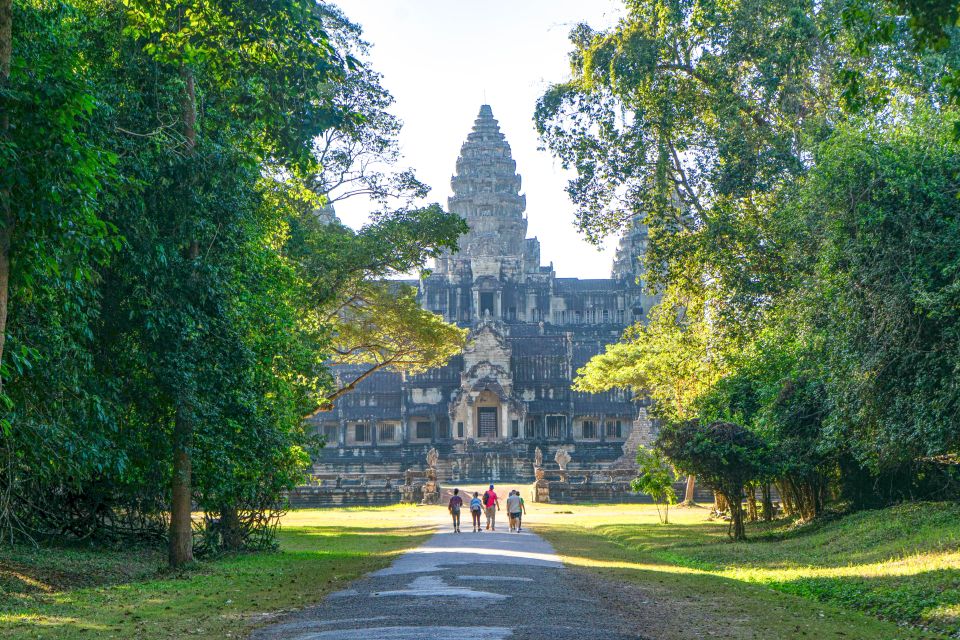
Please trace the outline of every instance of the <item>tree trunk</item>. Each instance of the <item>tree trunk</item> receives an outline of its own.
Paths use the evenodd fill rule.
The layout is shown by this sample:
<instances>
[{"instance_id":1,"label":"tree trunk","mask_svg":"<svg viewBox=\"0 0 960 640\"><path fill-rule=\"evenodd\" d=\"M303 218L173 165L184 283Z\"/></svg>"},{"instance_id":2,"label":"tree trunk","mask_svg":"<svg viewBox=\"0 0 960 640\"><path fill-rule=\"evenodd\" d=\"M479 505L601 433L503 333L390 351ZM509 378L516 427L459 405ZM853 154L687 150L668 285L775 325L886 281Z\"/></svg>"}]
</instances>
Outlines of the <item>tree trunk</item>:
<instances>
[{"instance_id":1,"label":"tree trunk","mask_svg":"<svg viewBox=\"0 0 960 640\"><path fill-rule=\"evenodd\" d=\"M744 521L743 498L743 490L739 489L735 495L730 495L730 501L732 537L735 541L740 541L746 539Z\"/></svg>"},{"instance_id":2,"label":"tree trunk","mask_svg":"<svg viewBox=\"0 0 960 640\"><path fill-rule=\"evenodd\" d=\"M795 510L786 481L782 478L776 485L780 497L781 507L783 515L788 517L795 514Z\"/></svg>"},{"instance_id":3,"label":"tree trunk","mask_svg":"<svg viewBox=\"0 0 960 640\"><path fill-rule=\"evenodd\" d=\"M746 495L748 510L748 514L751 522L756 522L758 519L755 491L755 486L750 485L746 491Z\"/></svg>"},{"instance_id":4,"label":"tree trunk","mask_svg":"<svg viewBox=\"0 0 960 640\"><path fill-rule=\"evenodd\" d=\"M169 563L171 567L176 568L193 561L192 532L192 463L189 449L192 436L192 424L191 419L183 405L178 405L176 412L173 436L173 465L169 552Z\"/></svg>"},{"instance_id":5,"label":"tree trunk","mask_svg":"<svg viewBox=\"0 0 960 640\"><path fill-rule=\"evenodd\" d=\"M220 512L220 528L223 547L225 551L237 551L241 549L243 543L240 528L239 514L235 506L231 505L226 505L221 507Z\"/></svg>"},{"instance_id":6,"label":"tree trunk","mask_svg":"<svg viewBox=\"0 0 960 640\"><path fill-rule=\"evenodd\" d=\"M695 476L691 474L687 477L685 493L683 504L689 506L695 505Z\"/></svg>"},{"instance_id":7,"label":"tree trunk","mask_svg":"<svg viewBox=\"0 0 960 640\"><path fill-rule=\"evenodd\" d=\"M724 495L718 491L714 491L714 507L716 512L719 513L726 511L727 507L727 501Z\"/></svg>"},{"instance_id":8,"label":"tree trunk","mask_svg":"<svg viewBox=\"0 0 960 640\"><path fill-rule=\"evenodd\" d=\"M763 520L769 522L773 520L774 513L774 508L772 500L772 491L770 483L766 483L762 485L762 500Z\"/></svg>"},{"instance_id":9,"label":"tree trunk","mask_svg":"<svg viewBox=\"0 0 960 640\"><path fill-rule=\"evenodd\" d=\"M169 565L174 568L193 561L192 520L192 464L190 448L193 434L193 416L188 407L187 392L181 388L178 392L173 437L173 467L169 554ZM181 69L181 77L185 83L182 99L182 127L188 155L192 153L196 145L196 105L194 77L190 69L184 65ZM190 261L191 279L197 277L194 263L199 255L199 243L195 238L189 241L185 257ZM188 345L181 345L185 350Z\"/></svg>"}]
</instances>

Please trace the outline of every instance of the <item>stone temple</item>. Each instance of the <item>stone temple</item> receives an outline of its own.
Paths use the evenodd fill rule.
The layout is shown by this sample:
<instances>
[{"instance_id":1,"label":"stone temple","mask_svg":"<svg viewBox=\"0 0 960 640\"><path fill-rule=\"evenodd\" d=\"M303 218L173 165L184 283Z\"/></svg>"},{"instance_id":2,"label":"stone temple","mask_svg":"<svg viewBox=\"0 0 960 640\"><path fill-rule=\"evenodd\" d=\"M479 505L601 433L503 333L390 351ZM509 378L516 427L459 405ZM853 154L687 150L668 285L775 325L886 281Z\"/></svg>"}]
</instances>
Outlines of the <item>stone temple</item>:
<instances>
[{"instance_id":1,"label":"stone temple","mask_svg":"<svg viewBox=\"0 0 960 640\"><path fill-rule=\"evenodd\" d=\"M383 371L365 380L330 411L314 417L316 428L328 440L315 461L315 482L321 484L359 482L368 487L392 487L408 469L423 469L426 453L433 448L439 453L436 474L441 482L532 481L536 448L550 464L561 447L571 454L569 469L601 471L618 462L632 461L637 442L650 435L643 401L622 390L596 394L575 392L570 388L577 369L619 337L625 327L643 318L656 299L645 292L639 260L647 239L642 225L636 225L621 239L610 279L557 278L552 265L541 265L539 240L527 236L526 200L510 149L489 105L482 106L457 160L448 210L466 218L471 230L460 239L460 251L440 257L429 276L414 282L422 306L471 331L465 350L446 365L417 376Z\"/></svg>"}]
</instances>

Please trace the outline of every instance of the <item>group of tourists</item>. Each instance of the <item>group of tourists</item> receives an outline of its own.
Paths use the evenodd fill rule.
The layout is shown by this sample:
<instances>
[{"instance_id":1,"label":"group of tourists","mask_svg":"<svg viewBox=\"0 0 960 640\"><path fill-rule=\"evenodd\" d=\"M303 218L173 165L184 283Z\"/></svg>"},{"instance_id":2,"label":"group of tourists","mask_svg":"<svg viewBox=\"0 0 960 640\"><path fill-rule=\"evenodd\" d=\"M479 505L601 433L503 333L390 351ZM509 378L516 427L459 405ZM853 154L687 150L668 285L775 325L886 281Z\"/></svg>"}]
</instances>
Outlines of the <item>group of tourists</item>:
<instances>
[{"instance_id":1,"label":"group of tourists","mask_svg":"<svg viewBox=\"0 0 960 640\"><path fill-rule=\"evenodd\" d=\"M478 533L484 530L481 526L481 515L486 514L486 530L496 531L496 514L501 507L499 498L492 483L482 496L478 492L474 492L469 504L472 520L473 532ZM505 502L509 523L510 531L519 533L522 528L522 517L526 512L524 501L518 490L511 490ZM454 489L448 504L448 510L453 520L454 533L460 533L460 515L464 502L459 489Z\"/></svg>"}]
</instances>

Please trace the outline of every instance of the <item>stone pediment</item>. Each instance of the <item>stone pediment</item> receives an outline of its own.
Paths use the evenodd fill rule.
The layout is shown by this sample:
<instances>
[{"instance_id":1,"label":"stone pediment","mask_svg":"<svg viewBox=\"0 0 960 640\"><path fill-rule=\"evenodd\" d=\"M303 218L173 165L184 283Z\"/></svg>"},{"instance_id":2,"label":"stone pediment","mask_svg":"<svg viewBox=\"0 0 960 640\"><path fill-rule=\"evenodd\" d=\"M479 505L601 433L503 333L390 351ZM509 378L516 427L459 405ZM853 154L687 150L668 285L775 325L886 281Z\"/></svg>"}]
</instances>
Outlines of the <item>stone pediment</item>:
<instances>
[{"instance_id":1,"label":"stone pediment","mask_svg":"<svg viewBox=\"0 0 960 640\"><path fill-rule=\"evenodd\" d=\"M468 372L481 363L488 363L506 371L510 370L511 349L498 325L495 321L486 321L473 331L463 352L464 364L464 369Z\"/></svg>"}]
</instances>

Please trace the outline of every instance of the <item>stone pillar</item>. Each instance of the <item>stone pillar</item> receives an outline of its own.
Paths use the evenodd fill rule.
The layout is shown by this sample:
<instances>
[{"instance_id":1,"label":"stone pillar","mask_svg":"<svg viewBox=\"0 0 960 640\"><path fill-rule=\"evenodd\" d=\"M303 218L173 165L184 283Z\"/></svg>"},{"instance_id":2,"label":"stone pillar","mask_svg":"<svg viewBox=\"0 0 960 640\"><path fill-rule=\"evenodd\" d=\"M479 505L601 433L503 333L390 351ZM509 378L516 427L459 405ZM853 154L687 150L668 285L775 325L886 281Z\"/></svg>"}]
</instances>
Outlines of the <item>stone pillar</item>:
<instances>
[{"instance_id":1,"label":"stone pillar","mask_svg":"<svg viewBox=\"0 0 960 640\"><path fill-rule=\"evenodd\" d=\"M407 412L407 398L408 390L406 373L401 372L401 379L400 408L400 430L401 428L400 439L401 445L406 445L409 441L409 424Z\"/></svg>"},{"instance_id":2,"label":"stone pillar","mask_svg":"<svg viewBox=\"0 0 960 640\"><path fill-rule=\"evenodd\" d=\"M375 448L378 444L378 421L371 417L369 418L370 432L370 447Z\"/></svg>"},{"instance_id":3,"label":"stone pillar","mask_svg":"<svg viewBox=\"0 0 960 640\"><path fill-rule=\"evenodd\" d=\"M346 447L346 428L347 428L345 419L341 416L339 420L339 427L338 444L340 448Z\"/></svg>"}]
</instances>

